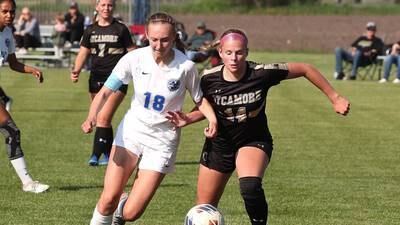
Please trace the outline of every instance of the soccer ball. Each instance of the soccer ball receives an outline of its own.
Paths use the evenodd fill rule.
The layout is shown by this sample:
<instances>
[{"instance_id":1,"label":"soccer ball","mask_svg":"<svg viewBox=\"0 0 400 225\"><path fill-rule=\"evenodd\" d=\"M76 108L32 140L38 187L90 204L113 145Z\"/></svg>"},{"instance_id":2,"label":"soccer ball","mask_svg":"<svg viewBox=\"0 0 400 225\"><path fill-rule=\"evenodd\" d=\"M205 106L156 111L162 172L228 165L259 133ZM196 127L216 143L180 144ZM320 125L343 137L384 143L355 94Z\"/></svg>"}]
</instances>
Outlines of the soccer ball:
<instances>
[{"instance_id":1,"label":"soccer ball","mask_svg":"<svg viewBox=\"0 0 400 225\"><path fill-rule=\"evenodd\" d=\"M224 219L222 213L215 207L209 204L199 204L201 205L197 205L190 209L185 218L184 225L224 225Z\"/></svg>"}]
</instances>

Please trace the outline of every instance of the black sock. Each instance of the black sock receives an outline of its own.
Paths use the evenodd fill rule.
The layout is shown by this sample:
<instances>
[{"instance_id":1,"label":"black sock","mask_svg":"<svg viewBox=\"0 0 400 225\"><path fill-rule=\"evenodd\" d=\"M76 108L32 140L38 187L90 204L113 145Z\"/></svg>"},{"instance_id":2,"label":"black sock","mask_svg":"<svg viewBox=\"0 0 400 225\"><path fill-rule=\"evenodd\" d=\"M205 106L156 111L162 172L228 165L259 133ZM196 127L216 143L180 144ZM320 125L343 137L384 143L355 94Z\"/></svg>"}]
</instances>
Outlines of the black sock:
<instances>
[{"instance_id":1,"label":"black sock","mask_svg":"<svg viewBox=\"0 0 400 225\"><path fill-rule=\"evenodd\" d=\"M261 178L257 177L243 177L239 178L240 188L241 194L245 203L245 207L251 221L251 225L266 225L268 216L268 206L262 186L262 182Z\"/></svg>"},{"instance_id":2,"label":"black sock","mask_svg":"<svg viewBox=\"0 0 400 225\"><path fill-rule=\"evenodd\" d=\"M4 103L9 101L9 97L5 94L4 90L0 87L0 98Z\"/></svg>"},{"instance_id":3,"label":"black sock","mask_svg":"<svg viewBox=\"0 0 400 225\"><path fill-rule=\"evenodd\" d=\"M110 155L113 139L113 131L112 127L96 127L96 130L93 145L93 150L92 154L96 155L98 159L102 154Z\"/></svg>"}]
</instances>

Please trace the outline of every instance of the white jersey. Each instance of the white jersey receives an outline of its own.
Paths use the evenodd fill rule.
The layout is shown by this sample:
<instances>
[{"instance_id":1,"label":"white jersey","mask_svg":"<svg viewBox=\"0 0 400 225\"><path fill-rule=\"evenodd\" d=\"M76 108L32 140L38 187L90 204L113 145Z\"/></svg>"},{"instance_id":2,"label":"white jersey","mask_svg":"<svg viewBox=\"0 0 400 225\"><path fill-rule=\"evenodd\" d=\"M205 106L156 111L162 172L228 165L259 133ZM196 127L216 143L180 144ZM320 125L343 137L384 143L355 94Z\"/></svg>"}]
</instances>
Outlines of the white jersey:
<instances>
[{"instance_id":1,"label":"white jersey","mask_svg":"<svg viewBox=\"0 0 400 225\"><path fill-rule=\"evenodd\" d=\"M0 67L6 62L9 54L11 54L15 53L15 44L11 28L6 26L3 30L4 31L0 31L0 49L1 53L0 58Z\"/></svg>"},{"instance_id":2,"label":"white jersey","mask_svg":"<svg viewBox=\"0 0 400 225\"><path fill-rule=\"evenodd\" d=\"M127 148L135 148L131 146L142 145L147 146L157 151L163 151L173 159L179 143L180 129L173 129L173 125L165 118L167 111L181 111L184 102L186 90L188 90L194 102L199 102L203 96L200 87L200 79L194 63L178 50L174 49L174 59L167 67L159 67L156 63L152 55L152 51L150 47L144 47L127 53L122 57L113 70L112 76L116 77L126 85L133 80L134 92L130 108L121 122L118 129L114 143L116 145ZM135 143L131 145L127 143Z\"/></svg>"},{"instance_id":3,"label":"white jersey","mask_svg":"<svg viewBox=\"0 0 400 225\"><path fill-rule=\"evenodd\" d=\"M156 63L152 55L152 51L150 47L145 47L127 53L117 64L113 70L112 74L118 77L124 84L128 84L132 79L134 87L134 94L132 98L131 108L128 112L144 123L151 126L167 122L165 116L167 111L175 111L182 110L186 90L188 90L194 102L198 102L202 99L202 94L199 83L200 81L197 70L194 63L188 59L185 55L178 50L174 49L175 56L173 61L166 67L161 68Z\"/></svg>"}]
</instances>

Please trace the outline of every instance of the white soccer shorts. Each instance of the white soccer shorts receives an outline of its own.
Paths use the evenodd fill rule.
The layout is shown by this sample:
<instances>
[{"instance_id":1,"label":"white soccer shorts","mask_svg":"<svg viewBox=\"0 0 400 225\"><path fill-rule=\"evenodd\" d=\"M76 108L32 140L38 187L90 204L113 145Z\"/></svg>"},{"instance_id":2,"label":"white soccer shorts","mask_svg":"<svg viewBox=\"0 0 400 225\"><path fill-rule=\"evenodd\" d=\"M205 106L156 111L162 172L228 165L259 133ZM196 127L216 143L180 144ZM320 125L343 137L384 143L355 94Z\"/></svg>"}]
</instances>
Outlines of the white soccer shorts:
<instances>
[{"instance_id":1,"label":"white soccer shorts","mask_svg":"<svg viewBox=\"0 0 400 225\"><path fill-rule=\"evenodd\" d=\"M163 124L155 126L149 126L144 124L135 118L127 114L126 115L118 127L117 132L115 136L113 145L119 146L124 148L141 158L138 167L140 169L150 170L166 174L171 173L175 171L175 166L176 154L179 143L180 129L174 130L172 124Z\"/></svg>"}]
</instances>

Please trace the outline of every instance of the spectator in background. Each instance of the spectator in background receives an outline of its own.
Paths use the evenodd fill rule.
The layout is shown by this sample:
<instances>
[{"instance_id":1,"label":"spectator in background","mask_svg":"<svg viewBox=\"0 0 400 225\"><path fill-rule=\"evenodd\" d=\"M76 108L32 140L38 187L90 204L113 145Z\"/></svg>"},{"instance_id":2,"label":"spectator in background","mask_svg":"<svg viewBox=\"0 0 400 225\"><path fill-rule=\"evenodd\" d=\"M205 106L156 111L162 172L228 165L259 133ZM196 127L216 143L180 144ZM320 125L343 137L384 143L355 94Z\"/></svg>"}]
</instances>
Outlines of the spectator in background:
<instances>
[{"instance_id":1,"label":"spectator in background","mask_svg":"<svg viewBox=\"0 0 400 225\"><path fill-rule=\"evenodd\" d=\"M28 7L24 7L21 12L21 14L19 18L15 27L16 31L15 30L14 35L16 42L16 47L20 49L19 50L18 53L22 54L26 54L27 52L27 48L35 48L40 46L41 45L40 36L39 23L37 19L32 15L29 8Z\"/></svg>"},{"instance_id":2,"label":"spectator in background","mask_svg":"<svg viewBox=\"0 0 400 225\"><path fill-rule=\"evenodd\" d=\"M134 0L134 13L132 17L134 20L133 19L133 24L139 25L143 25L146 23L146 19L148 16L151 10L150 5L150 1L148 0Z\"/></svg>"},{"instance_id":3,"label":"spectator in background","mask_svg":"<svg viewBox=\"0 0 400 225\"><path fill-rule=\"evenodd\" d=\"M352 68L351 73L348 79L355 80L357 75L357 71L358 67L367 65L371 64L375 60L378 55L382 53L384 47L384 43L380 38L375 36L377 29L375 22L368 22L366 26L366 34L361 36L354 41L351 46L351 53L339 47L335 49L336 61L335 73L334 74L335 79L340 80L347 78L343 71L343 67L342 62L345 61L352 63Z\"/></svg>"},{"instance_id":4,"label":"spectator in background","mask_svg":"<svg viewBox=\"0 0 400 225\"><path fill-rule=\"evenodd\" d=\"M67 41L71 44L75 45L79 45L80 40L83 34L84 28L85 17L79 10L78 5L76 2L72 2L70 5L68 12L64 16L67 27L66 37L66 41Z\"/></svg>"},{"instance_id":5,"label":"spectator in background","mask_svg":"<svg viewBox=\"0 0 400 225\"><path fill-rule=\"evenodd\" d=\"M55 22L54 29L52 34L52 38L54 46L56 49L56 53L58 56L62 56L64 54L63 53L62 49L64 45L66 40L65 35L66 37L66 30L67 30L65 22L64 17L62 14L58 14L55 18Z\"/></svg>"},{"instance_id":6,"label":"spectator in background","mask_svg":"<svg viewBox=\"0 0 400 225\"><path fill-rule=\"evenodd\" d=\"M197 24L195 32L189 39L186 43L187 45L187 49L186 54L189 59L196 62L199 61L204 61L201 59L207 58L208 56L208 52L206 51L200 50L203 46L211 44L211 43L214 39L214 33L206 28L206 24L202 21L201 21Z\"/></svg>"},{"instance_id":7,"label":"spectator in background","mask_svg":"<svg viewBox=\"0 0 400 225\"><path fill-rule=\"evenodd\" d=\"M392 64L396 64L397 68L397 76L393 81L393 83L399 84L400 82L400 68L399 70L400 62L400 41L396 42L398 43L393 44L391 50L390 49L390 54L385 57L383 65L384 70L383 73L383 77L380 81L379 79L379 83L384 83L388 82L388 81L390 74Z\"/></svg>"}]
</instances>

